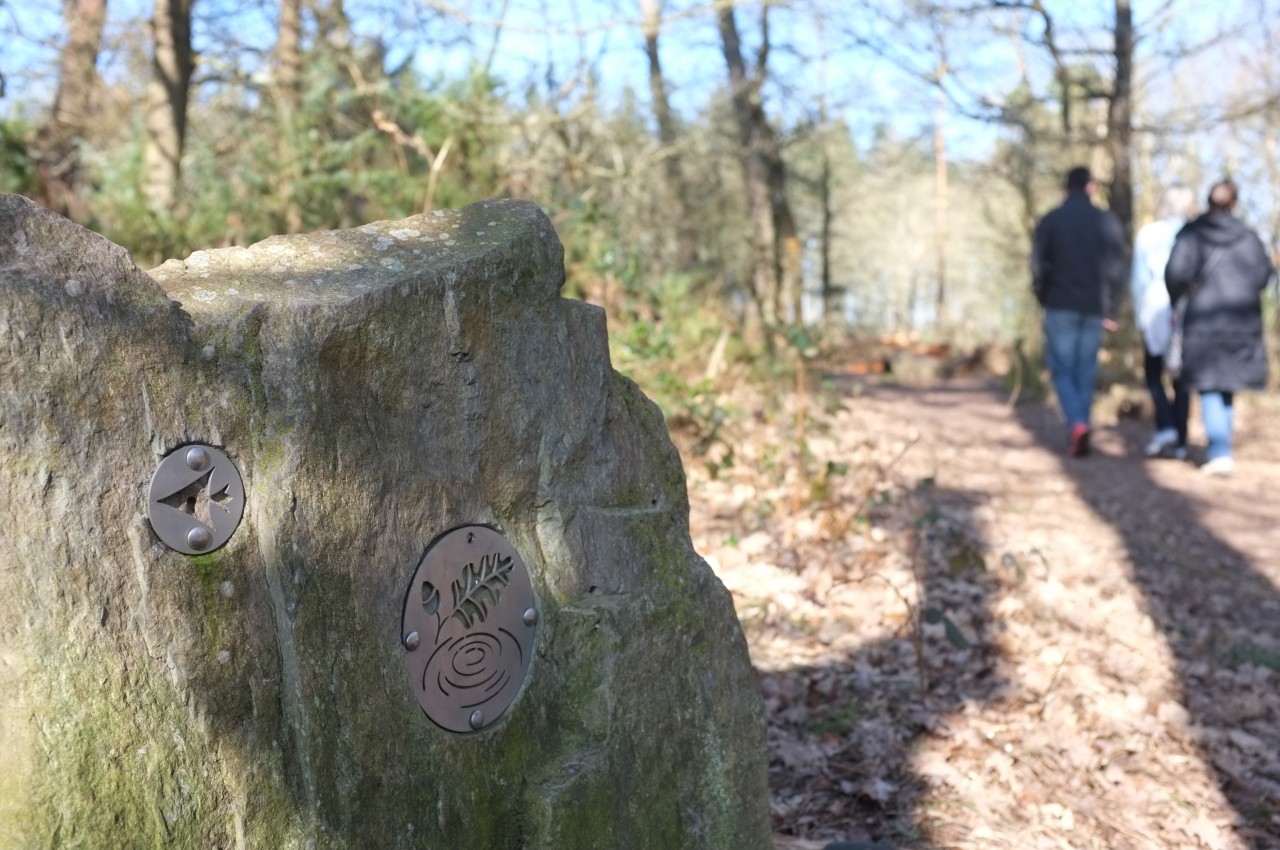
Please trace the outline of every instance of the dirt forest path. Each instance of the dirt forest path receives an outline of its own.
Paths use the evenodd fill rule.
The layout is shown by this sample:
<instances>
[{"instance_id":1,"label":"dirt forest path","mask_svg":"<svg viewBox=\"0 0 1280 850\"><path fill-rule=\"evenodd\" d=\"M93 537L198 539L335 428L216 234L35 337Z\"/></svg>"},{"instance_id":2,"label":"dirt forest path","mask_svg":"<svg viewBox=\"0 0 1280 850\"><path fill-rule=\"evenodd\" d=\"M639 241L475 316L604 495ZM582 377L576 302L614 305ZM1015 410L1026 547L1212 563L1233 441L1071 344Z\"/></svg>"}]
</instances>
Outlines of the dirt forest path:
<instances>
[{"instance_id":1,"label":"dirt forest path","mask_svg":"<svg viewBox=\"0 0 1280 850\"><path fill-rule=\"evenodd\" d=\"M695 544L733 593L770 714L771 806L779 848L822 848L835 841L876 848L1280 848L1280 449L1276 399L1257 395L1238 402L1237 474L1225 480L1203 476L1191 463L1140 457L1150 427L1138 422L1098 423L1091 457L1066 459L1061 418L1044 403L1010 405L996 386L976 381L909 387L852 384L832 381L804 399L803 427L793 397L778 416L744 398L720 439L685 446Z\"/></svg>"}]
</instances>

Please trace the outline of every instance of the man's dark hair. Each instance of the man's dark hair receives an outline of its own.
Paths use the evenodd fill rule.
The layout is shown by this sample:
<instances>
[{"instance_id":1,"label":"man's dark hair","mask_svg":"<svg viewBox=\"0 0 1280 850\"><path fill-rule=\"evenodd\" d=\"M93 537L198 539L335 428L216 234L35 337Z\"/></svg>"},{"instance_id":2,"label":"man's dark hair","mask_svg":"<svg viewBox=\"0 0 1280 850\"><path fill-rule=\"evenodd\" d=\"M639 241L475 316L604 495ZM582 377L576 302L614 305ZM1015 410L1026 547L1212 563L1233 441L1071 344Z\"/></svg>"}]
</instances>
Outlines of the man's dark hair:
<instances>
[{"instance_id":1,"label":"man's dark hair","mask_svg":"<svg viewBox=\"0 0 1280 850\"><path fill-rule=\"evenodd\" d=\"M1078 166L1073 168L1067 173L1065 186L1068 192L1085 190L1092 179L1090 171L1087 167L1082 166Z\"/></svg>"},{"instance_id":2,"label":"man's dark hair","mask_svg":"<svg viewBox=\"0 0 1280 850\"><path fill-rule=\"evenodd\" d=\"M1225 179L1215 184L1209 192L1208 201L1210 210L1219 211L1230 211L1235 205L1238 198L1238 188L1231 180Z\"/></svg>"}]
</instances>

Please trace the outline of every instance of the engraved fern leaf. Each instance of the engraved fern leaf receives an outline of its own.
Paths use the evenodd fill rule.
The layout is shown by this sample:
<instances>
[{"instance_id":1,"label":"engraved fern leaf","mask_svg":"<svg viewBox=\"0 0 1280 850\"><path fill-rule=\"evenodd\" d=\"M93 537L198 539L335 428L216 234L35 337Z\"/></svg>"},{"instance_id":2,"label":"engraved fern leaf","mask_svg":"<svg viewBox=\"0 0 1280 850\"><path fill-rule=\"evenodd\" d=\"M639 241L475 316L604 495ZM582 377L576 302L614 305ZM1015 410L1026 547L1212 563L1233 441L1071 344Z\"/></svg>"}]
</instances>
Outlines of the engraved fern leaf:
<instances>
[{"instance_id":1,"label":"engraved fern leaf","mask_svg":"<svg viewBox=\"0 0 1280 850\"><path fill-rule=\"evenodd\" d=\"M465 628L469 629L477 622L483 622L488 615L490 606L498 603L501 589L510 583L514 559L494 553L482 557L478 568L473 561L463 567L461 577L452 582L452 596L454 609L449 616L458 618Z\"/></svg>"}]
</instances>

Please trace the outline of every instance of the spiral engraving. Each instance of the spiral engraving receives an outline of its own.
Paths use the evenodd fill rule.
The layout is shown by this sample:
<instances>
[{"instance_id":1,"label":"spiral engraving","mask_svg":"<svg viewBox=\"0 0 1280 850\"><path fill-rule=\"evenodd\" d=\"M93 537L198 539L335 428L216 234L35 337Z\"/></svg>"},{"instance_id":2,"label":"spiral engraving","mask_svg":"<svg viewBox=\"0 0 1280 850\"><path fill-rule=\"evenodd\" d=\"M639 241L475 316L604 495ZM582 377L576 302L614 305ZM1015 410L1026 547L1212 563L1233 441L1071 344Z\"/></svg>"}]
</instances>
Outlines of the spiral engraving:
<instances>
[{"instance_id":1,"label":"spiral engraving","mask_svg":"<svg viewBox=\"0 0 1280 850\"><path fill-rule=\"evenodd\" d=\"M469 526L446 533L429 546L420 561L406 596L402 634L421 633L421 643L407 649L411 680L420 706L431 720L448 731L463 733L480 730L496 721L516 698L529 668L537 620L530 578L521 558L500 534L484 526Z\"/></svg>"},{"instance_id":2,"label":"spiral engraving","mask_svg":"<svg viewBox=\"0 0 1280 850\"><path fill-rule=\"evenodd\" d=\"M523 652L516 637L503 628L497 634L479 633L461 635L438 646L428 661L424 674L423 689L433 688L459 708L468 709L485 706L510 687L513 679L509 665L504 663L504 655L514 658L518 667Z\"/></svg>"}]
</instances>

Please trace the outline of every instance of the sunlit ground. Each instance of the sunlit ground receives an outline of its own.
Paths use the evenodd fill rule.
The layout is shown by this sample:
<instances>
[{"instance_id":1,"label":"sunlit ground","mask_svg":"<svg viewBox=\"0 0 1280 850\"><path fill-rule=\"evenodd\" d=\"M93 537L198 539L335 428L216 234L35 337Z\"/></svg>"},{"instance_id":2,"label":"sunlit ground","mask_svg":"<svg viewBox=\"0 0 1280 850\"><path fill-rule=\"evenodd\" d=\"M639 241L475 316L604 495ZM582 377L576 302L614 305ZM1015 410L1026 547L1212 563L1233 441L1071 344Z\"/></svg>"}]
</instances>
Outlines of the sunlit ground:
<instances>
[{"instance_id":1,"label":"sunlit ground","mask_svg":"<svg viewBox=\"0 0 1280 850\"><path fill-rule=\"evenodd\" d=\"M1086 847L1090 848L1269 847L1280 843L1280 593L1280 500L1258 498L1280 475L1280 435L1271 425L1276 398L1252 397L1240 402L1237 477L1209 481L1190 464L1140 460L1148 425L1134 421L1100 424L1092 458L1069 461L1060 455L1061 425L1052 409L1037 402L1010 407L998 386L966 378L928 388L841 380L805 397L805 473L800 475L796 397L774 404L744 391L723 401L734 413L724 435L735 456L730 464L680 438L689 476L694 542L734 595L770 718L771 808L779 847L823 847L828 840L883 841L896 848Z\"/></svg>"}]
</instances>

